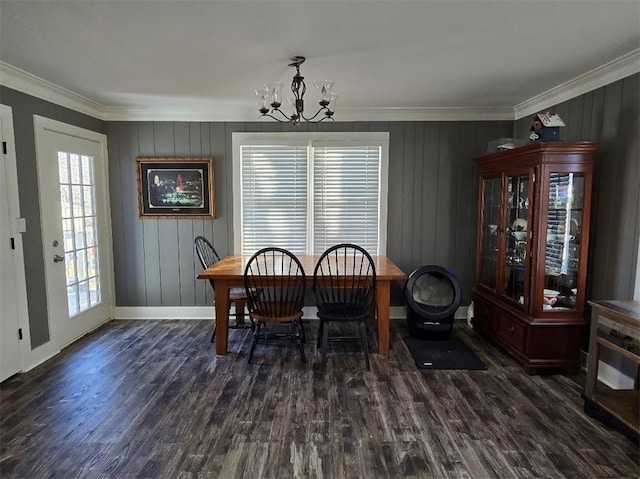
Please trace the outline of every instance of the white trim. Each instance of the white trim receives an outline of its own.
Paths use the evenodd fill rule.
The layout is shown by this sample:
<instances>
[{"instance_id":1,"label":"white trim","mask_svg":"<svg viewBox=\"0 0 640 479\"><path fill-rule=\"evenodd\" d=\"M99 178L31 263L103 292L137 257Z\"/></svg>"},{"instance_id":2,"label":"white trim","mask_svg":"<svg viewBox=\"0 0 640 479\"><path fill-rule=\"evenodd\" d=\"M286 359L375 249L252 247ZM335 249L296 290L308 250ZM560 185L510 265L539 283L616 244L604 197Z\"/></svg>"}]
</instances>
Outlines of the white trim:
<instances>
[{"instance_id":1,"label":"white trim","mask_svg":"<svg viewBox=\"0 0 640 479\"><path fill-rule=\"evenodd\" d=\"M15 247L13 257L14 266L13 277L15 282L16 306L19 326L22 330L22 339L20 347L21 356L20 364L23 371L31 352L31 344L25 268L22 235L18 227L18 221L20 217L20 211L17 168L17 163L12 108L5 105L0 105L0 115L3 127L2 137L7 145L7 152L5 165L9 214L14 220L10 225L10 233L13 238Z\"/></svg>"},{"instance_id":2,"label":"white trim","mask_svg":"<svg viewBox=\"0 0 640 479\"><path fill-rule=\"evenodd\" d=\"M481 107L401 108L389 107L387 108L341 108L336 114L336 122L371 121L483 121L514 120L513 107ZM101 118L107 121L154 121L243 122L262 121L270 123L274 121L259 115L253 105L251 107L239 106L235 107L211 102L190 109L186 108L163 108L151 109L120 107L106 107Z\"/></svg>"},{"instance_id":3,"label":"white trim","mask_svg":"<svg viewBox=\"0 0 640 479\"><path fill-rule=\"evenodd\" d=\"M215 310L214 306L177 306L173 307L113 307L113 318L120 320L130 319L135 320L207 320L215 318ZM390 319L397 320L402 320L406 319L406 307L402 306L390 306ZM317 308L314 306L305 306L303 310L305 319L318 319L317 314ZM466 319L467 306L460 306L455 313L455 319Z\"/></svg>"},{"instance_id":4,"label":"white trim","mask_svg":"<svg viewBox=\"0 0 640 479\"><path fill-rule=\"evenodd\" d=\"M0 61L0 84L7 87L50 102L99 119L103 119L106 107L85 97L8 64Z\"/></svg>"},{"instance_id":5,"label":"white trim","mask_svg":"<svg viewBox=\"0 0 640 479\"><path fill-rule=\"evenodd\" d=\"M336 113L336 121L485 121L514 120L513 107L496 106L494 107L444 107L440 108L430 107L402 108L391 107L385 108L339 108Z\"/></svg>"},{"instance_id":6,"label":"white trim","mask_svg":"<svg viewBox=\"0 0 640 479\"><path fill-rule=\"evenodd\" d=\"M526 100L514 106L476 107L410 108L341 108L336 113L336 122L349 121L482 121L517 120L631 75L640 72L640 49L636 49L603 65ZM0 61L0 84L27 94L106 121L217 121L226 122L273 121L267 118L260 118L252 103L245 102L234 105L218 102L202 102L197 107L145 108L106 106L8 64Z\"/></svg>"},{"instance_id":7,"label":"white trim","mask_svg":"<svg viewBox=\"0 0 640 479\"><path fill-rule=\"evenodd\" d=\"M48 343L49 349L54 348L63 349L66 345L64 341L71 343L107 321L112 317L115 286L110 203L109 190L107 138L104 134L33 114L37 165L38 169L38 187L41 211L43 199L42 195L44 178L41 177L42 162L45 161L44 146L46 142L43 137L43 132L51 132L86 141L95 143L100 150L102 157L100 164L100 174L103 192L102 197L96 200L104 209L104 235L99 238L101 255L104 255L104 262L101 261L101 273L105 278L105 287L102 298L106 308L107 317L101 318L99 323L87 331L83 331L80 336L70 339L61 339L56 336L60 333L53 331L51 317L51 300L48 279L45 286L45 297L47 301L48 314L47 318L50 338ZM48 244L43 236L43 257L47 257ZM45 235L45 217L41 217L41 234Z\"/></svg>"},{"instance_id":8,"label":"white trim","mask_svg":"<svg viewBox=\"0 0 640 479\"><path fill-rule=\"evenodd\" d=\"M177 306L173 307L113 307L113 318L118 320L127 319L133 319L137 320L144 319L156 320L161 319L175 320L180 319L191 320L196 319L200 320L207 319L213 319L215 316L215 311L213 306Z\"/></svg>"},{"instance_id":9,"label":"white trim","mask_svg":"<svg viewBox=\"0 0 640 479\"><path fill-rule=\"evenodd\" d=\"M31 355L23 371L26 372L32 369L54 357L65 347L75 342L81 338L91 333L102 326L111 319L107 318L102 322L80 336L59 347L59 349L55 348L54 347L53 341L49 341L31 351Z\"/></svg>"},{"instance_id":10,"label":"white trim","mask_svg":"<svg viewBox=\"0 0 640 479\"><path fill-rule=\"evenodd\" d=\"M368 142L379 144L381 149L379 180L380 189L379 198L378 250L380 255L385 255L387 246L388 196L388 180L389 148L390 136L389 132L267 132L232 132L232 189L233 229L234 233L233 248L234 254L242 254L242 197L241 154L240 150L242 145L259 143L266 144L281 144L285 142L293 144L306 144L309 148L313 148L313 142L325 141L338 142ZM309 198L314 193L311 186L308 192Z\"/></svg>"},{"instance_id":11,"label":"white trim","mask_svg":"<svg viewBox=\"0 0 640 479\"><path fill-rule=\"evenodd\" d=\"M60 351L59 349L53 350L49 348L43 348L40 346L32 351L31 360L27 362L22 372L25 373L44 363L50 359L56 356ZM51 343L46 343L44 344L48 345Z\"/></svg>"},{"instance_id":12,"label":"white trim","mask_svg":"<svg viewBox=\"0 0 640 479\"><path fill-rule=\"evenodd\" d=\"M576 97L634 74L640 72L640 48L629 53L544 92L514 106L515 121Z\"/></svg>"}]
</instances>

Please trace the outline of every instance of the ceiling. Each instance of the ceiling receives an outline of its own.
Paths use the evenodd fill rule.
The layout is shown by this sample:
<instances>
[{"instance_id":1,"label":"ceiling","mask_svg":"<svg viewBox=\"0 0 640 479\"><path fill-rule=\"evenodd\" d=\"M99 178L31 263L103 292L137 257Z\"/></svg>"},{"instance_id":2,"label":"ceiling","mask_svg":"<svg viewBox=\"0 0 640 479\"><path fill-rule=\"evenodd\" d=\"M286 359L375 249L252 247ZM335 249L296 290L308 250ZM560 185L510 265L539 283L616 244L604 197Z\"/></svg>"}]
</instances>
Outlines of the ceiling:
<instances>
[{"instance_id":1,"label":"ceiling","mask_svg":"<svg viewBox=\"0 0 640 479\"><path fill-rule=\"evenodd\" d=\"M595 1L583 0L529 1L520 0L430 1L323 1L319 0L261 1L141 1L92 0L78 1L0 1L0 83L15 88L40 81L40 89L57 91L58 98L74 99L104 119L171 119L254 120L258 118L255 90L268 81L283 81L287 90L295 70L287 65L291 56L302 55L308 57L301 70L309 85L305 101L309 112L317 100L313 81L327 79L335 81L335 93L339 94L335 119L423 118L479 115L483 118L508 118L540 105L545 94L558 101L560 90L571 91L593 79L610 73L610 63L625 75L640 70L640 1Z\"/></svg>"}]
</instances>

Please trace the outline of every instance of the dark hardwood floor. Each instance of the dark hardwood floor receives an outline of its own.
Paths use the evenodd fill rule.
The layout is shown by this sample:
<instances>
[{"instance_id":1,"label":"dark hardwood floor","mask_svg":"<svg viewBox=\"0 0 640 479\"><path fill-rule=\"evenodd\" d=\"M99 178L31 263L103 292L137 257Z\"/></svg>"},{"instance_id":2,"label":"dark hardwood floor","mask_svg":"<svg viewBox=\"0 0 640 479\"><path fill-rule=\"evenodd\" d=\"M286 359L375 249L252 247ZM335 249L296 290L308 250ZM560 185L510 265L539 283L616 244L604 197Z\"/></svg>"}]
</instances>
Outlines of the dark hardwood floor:
<instances>
[{"instance_id":1,"label":"dark hardwood floor","mask_svg":"<svg viewBox=\"0 0 640 479\"><path fill-rule=\"evenodd\" d=\"M111 321L36 369L8 380L0 386L0 477L5 478L395 478L637 478L640 474L638 445L584 414L579 381L563 375L529 376L503 354L467 328L466 323L456 324L456 334L463 338L487 365L487 371L417 371L401 338L405 330L404 322L392 322L392 354L387 358L372 354L371 372L366 372L361 352L330 354L326 372L322 370L315 346L316 322L308 321L307 364L301 364L295 347L258 346L254 365L248 365L249 331L230 331L230 355L216 358L210 339L211 323L202 321Z\"/></svg>"}]
</instances>

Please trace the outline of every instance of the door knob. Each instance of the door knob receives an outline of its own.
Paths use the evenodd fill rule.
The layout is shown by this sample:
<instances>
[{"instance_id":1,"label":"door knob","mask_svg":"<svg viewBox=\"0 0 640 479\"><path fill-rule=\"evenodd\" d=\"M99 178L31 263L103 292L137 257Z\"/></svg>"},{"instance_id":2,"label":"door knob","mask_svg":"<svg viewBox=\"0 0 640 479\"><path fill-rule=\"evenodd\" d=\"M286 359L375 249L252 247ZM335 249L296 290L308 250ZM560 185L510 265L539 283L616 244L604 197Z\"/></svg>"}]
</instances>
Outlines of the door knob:
<instances>
[{"instance_id":1,"label":"door knob","mask_svg":"<svg viewBox=\"0 0 640 479\"><path fill-rule=\"evenodd\" d=\"M56 263L64 261L64 257L56 254L53 258L53 262Z\"/></svg>"}]
</instances>

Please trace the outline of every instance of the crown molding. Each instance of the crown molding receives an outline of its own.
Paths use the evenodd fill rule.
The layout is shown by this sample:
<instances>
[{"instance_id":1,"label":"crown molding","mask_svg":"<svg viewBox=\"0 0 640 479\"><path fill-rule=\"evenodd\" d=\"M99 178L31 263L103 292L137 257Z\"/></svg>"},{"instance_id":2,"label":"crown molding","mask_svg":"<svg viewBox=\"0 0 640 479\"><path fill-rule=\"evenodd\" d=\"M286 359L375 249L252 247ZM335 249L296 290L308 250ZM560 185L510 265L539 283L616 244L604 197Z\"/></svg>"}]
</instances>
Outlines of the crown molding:
<instances>
[{"instance_id":1,"label":"crown molding","mask_svg":"<svg viewBox=\"0 0 640 479\"><path fill-rule=\"evenodd\" d=\"M428 108L341 108L336 115L336 121L482 121L505 120L513 120L513 108L509 107L456 107Z\"/></svg>"},{"instance_id":2,"label":"crown molding","mask_svg":"<svg viewBox=\"0 0 640 479\"><path fill-rule=\"evenodd\" d=\"M559 104L636 73L640 72L640 48L639 48L575 78L546 91L514 106L515 121Z\"/></svg>"},{"instance_id":3,"label":"crown molding","mask_svg":"<svg viewBox=\"0 0 640 479\"><path fill-rule=\"evenodd\" d=\"M586 73L511 107L462 107L440 108L343 108L338 111L336 122L371 121L511 121L520 119L636 73L640 72L640 48L631 52ZM195 108L137 108L105 106L27 72L0 61L0 84L13 89L105 121L158 121L243 122L260 121L262 117L252 108L245 105L223 105L205 104Z\"/></svg>"},{"instance_id":4,"label":"crown molding","mask_svg":"<svg viewBox=\"0 0 640 479\"><path fill-rule=\"evenodd\" d=\"M209 103L198 107L184 108L140 108L118 107L105 107L103 117L104 121L173 121L177 122L181 121L190 122L238 122L257 121L259 116L256 110L249 108Z\"/></svg>"},{"instance_id":5,"label":"crown molding","mask_svg":"<svg viewBox=\"0 0 640 479\"><path fill-rule=\"evenodd\" d=\"M447 108L341 108L336 115L335 121L340 122L371 121L468 121L513 120L513 109L509 107L485 107L481 108L473 107L454 107ZM253 108L239 108L224 106L211 105L198 109L138 109L122 107L105 107L103 119L107 121L201 121L240 122L267 121Z\"/></svg>"},{"instance_id":6,"label":"crown molding","mask_svg":"<svg viewBox=\"0 0 640 479\"><path fill-rule=\"evenodd\" d=\"M29 73L6 63L0 61L0 84L7 87L70 109L103 120L104 106L85 97Z\"/></svg>"}]
</instances>

